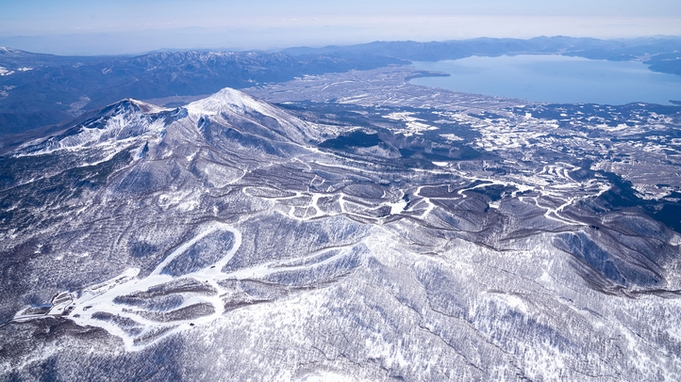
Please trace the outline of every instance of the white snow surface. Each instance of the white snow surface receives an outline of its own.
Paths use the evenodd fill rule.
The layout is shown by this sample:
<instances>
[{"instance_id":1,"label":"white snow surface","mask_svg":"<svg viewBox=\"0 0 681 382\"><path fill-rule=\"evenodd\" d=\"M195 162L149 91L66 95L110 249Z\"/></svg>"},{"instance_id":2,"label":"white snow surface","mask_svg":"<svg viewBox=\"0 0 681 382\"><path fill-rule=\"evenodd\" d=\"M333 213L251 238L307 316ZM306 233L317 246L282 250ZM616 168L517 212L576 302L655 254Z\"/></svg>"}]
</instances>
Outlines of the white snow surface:
<instances>
[{"instance_id":1,"label":"white snow surface","mask_svg":"<svg viewBox=\"0 0 681 382\"><path fill-rule=\"evenodd\" d=\"M280 127L274 131L295 142L300 144L319 139L320 133L320 127L302 120L264 101L258 100L247 94L231 88L225 88L210 97L193 102L185 106L191 120L197 120L202 117L216 118L226 125L231 124L227 117L234 116L248 119L257 124L263 124L260 120L262 116L274 119L279 123Z\"/></svg>"},{"instance_id":2,"label":"white snow surface","mask_svg":"<svg viewBox=\"0 0 681 382\"><path fill-rule=\"evenodd\" d=\"M220 297L226 291L216 282L225 275L220 271L241 246L241 233L225 223L214 222L205 225L199 234L182 245L159 264L150 275L142 278L135 277L139 274L139 269L129 269L119 276L103 283L92 286L83 291L72 303L73 309L70 317L77 325L100 327L122 339L127 350L132 351L142 349L178 331L188 329L196 325L206 324L222 316L224 312L224 305ZM211 295L195 294L185 294L181 308L197 304L208 304L213 307L214 313L203 317L165 322L155 321L145 317L145 309L133 310L130 306L114 302L117 297L126 296L136 292L146 292L149 288L169 282L183 279L191 279L209 284L219 293ZM228 231L234 234L234 243L220 260L199 270L177 277L161 273L169 263L183 253L199 240L216 231ZM128 319L136 324L137 332L128 332L125 328L112 322L92 317L98 313L105 313L121 318Z\"/></svg>"},{"instance_id":3,"label":"white snow surface","mask_svg":"<svg viewBox=\"0 0 681 382\"><path fill-rule=\"evenodd\" d=\"M141 111L100 115L92 120L100 119L103 123L91 128L83 124L77 133L63 136L58 135L45 138L36 139L22 144L15 152L15 156L41 155L61 150L78 150L85 147L98 147L105 151L117 152L133 143L138 142L142 139L158 139L166 127L162 119L154 119L153 116L161 112L171 110L133 99L129 99L120 103L129 102L133 105L139 107Z\"/></svg>"}]
</instances>

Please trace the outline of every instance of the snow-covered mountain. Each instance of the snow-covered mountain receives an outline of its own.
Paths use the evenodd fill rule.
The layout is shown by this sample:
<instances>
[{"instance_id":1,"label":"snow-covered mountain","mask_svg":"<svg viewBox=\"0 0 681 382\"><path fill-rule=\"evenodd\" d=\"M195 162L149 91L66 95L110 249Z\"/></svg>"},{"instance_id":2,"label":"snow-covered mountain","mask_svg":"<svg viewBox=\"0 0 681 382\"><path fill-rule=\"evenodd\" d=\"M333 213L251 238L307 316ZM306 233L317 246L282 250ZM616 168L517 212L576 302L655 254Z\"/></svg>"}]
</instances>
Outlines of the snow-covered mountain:
<instances>
[{"instance_id":1,"label":"snow-covered mountain","mask_svg":"<svg viewBox=\"0 0 681 382\"><path fill-rule=\"evenodd\" d=\"M316 126L301 120L263 101L258 101L246 94L230 88L226 88L212 96L175 109L165 108L132 99L127 99L103 108L97 115L56 135L27 142L18 149L16 155L37 155L60 150L74 150L89 148L96 148L100 151L115 147L127 147L132 144L150 140L160 143L169 131L171 135L168 140L186 139L194 143L210 141L214 149L235 141L242 145L257 147L266 141L278 142L284 145L309 145L333 136L333 132L322 126ZM217 125L220 134L215 135Z\"/></svg>"},{"instance_id":2,"label":"snow-covered mountain","mask_svg":"<svg viewBox=\"0 0 681 382\"><path fill-rule=\"evenodd\" d=\"M327 108L316 123L308 112L283 109L230 88L179 108L165 108L130 99L118 102L54 135L28 142L0 159L0 268L2 272L0 315L0 371L3 379L173 380L565 380L673 380L681 370L681 338L674 323L681 317L680 235L647 209L654 201L641 199L639 209L630 184L575 157L575 163L532 161L527 150L511 154L488 140L505 138L542 140L540 121L528 114L498 113L494 118L524 126L522 131L479 131L470 124L447 122L431 125L421 116L430 113L439 119L470 117L426 109L364 109L341 115ZM573 139L580 135L553 125L551 139ZM370 127L358 125L361 117L378 121ZM654 202L666 209L664 196Z\"/></svg>"}]
</instances>

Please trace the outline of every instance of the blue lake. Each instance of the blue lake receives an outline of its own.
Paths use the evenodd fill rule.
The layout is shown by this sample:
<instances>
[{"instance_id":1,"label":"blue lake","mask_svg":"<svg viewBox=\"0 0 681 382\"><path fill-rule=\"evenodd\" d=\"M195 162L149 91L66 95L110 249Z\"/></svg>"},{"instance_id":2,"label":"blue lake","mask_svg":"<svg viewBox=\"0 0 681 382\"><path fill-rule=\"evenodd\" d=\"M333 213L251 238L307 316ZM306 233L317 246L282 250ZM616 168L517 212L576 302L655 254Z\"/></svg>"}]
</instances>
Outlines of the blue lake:
<instances>
[{"instance_id":1,"label":"blue lake","mask_svg":"<svg viewBox=\"0 0 681 382\"><path fill-rule=\"evenodd\" d=\"M643 63L630 61L620 62L551 55L521 55L517 56L481 57L476 56L462 59L433 62L414 62L414 67L423 70L439 71L449 73L452 77L431 77L411 79L413 84L494 96L523 99L536 102L622 104L633 102L642 102L668 104L670 100L681 100L681 76L652 72Z\"/></svg>"}]
</instances>

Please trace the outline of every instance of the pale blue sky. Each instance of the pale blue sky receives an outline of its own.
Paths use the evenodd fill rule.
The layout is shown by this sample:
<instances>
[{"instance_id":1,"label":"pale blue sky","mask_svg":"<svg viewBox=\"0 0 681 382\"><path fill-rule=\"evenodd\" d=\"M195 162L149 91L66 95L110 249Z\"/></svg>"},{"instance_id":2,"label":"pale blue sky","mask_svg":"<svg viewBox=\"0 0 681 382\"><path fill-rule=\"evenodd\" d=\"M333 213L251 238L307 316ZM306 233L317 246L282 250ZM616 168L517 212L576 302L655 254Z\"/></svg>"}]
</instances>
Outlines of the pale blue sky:
<instances>
[{"instance_id":1,"label":"pale blue sky","mask_svg":"<svg viewBox=\"0 0 681 382\"><path fill-rule=\"evenodd\" d=\"M302 0L285 1L265 0L238 1L120 0L115 1L83 0L0 0L0 44L27 50L63 54L104 54L133 53L165 48L185 49L192 48L272 49L300 45L348 44L378 40L440 40L479 37L532 37L542 35L588 36L605 38L662 35L681 35L681 0L624 0L614 1L592 0L514 0L445 1L441 0L403 1L371 0L340 0L331 2Z\"/></svg>"}]
</instances>

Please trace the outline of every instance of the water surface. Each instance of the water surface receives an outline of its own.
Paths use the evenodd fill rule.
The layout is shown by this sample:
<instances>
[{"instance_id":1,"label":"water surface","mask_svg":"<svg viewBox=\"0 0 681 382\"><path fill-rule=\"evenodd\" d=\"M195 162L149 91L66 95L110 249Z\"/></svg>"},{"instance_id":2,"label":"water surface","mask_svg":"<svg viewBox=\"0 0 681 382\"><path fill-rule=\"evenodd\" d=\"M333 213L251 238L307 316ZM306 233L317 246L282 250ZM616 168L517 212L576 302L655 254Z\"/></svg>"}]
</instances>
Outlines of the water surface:
<instances>
[{"instance_id":1,"label":"water surface","mask_svg":"<svg viewBox=\"0 0 681 382\"><path fill-rule=\"evenodd\" d=\"M415 84L473 93L503 97L524 99L537 102L623 104L633 102L642 102L668 104L670 100L681 100L681 76L652 72L643 63L631 61L620 62L553 55L520 55L516 56L484 57L475 56L457 60L449 60L434 62L414 62L415 67L422 70L442 71L451 74L451 77L429 77L412 79L410 82Z\"/></svg>"}]
</instances>

